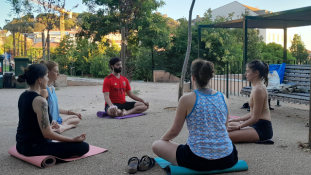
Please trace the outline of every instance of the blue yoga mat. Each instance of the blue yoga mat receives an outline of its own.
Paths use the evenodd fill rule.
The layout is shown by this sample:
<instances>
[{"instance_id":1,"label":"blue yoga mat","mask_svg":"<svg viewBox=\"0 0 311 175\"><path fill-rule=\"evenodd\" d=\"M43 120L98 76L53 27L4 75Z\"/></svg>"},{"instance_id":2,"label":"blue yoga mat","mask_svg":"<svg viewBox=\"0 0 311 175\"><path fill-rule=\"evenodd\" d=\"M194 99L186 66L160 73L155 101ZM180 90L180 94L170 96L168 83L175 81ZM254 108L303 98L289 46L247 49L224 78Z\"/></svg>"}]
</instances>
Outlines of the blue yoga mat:
<instances>
[{"instance_id":1,"label":"blue yoga mat","mask_svg":"<svg viewBox=\"0 0 311 175\"><path fill-rule=\"evenodd\" d=\"M166 169L168 175L185 175L204 174L211 174L224 173L231 172L244 171L248 170L248 166L246 162L243 160L239 160L237 164L230 168L222 170L204 171L197 171L189 169L184 167L171 165L171 163L163 159L158 157L159 158L155 158L155 161L159 164L161 168ZM169 165L169 169L168 167Z\"/></svg>"}]
</instances>

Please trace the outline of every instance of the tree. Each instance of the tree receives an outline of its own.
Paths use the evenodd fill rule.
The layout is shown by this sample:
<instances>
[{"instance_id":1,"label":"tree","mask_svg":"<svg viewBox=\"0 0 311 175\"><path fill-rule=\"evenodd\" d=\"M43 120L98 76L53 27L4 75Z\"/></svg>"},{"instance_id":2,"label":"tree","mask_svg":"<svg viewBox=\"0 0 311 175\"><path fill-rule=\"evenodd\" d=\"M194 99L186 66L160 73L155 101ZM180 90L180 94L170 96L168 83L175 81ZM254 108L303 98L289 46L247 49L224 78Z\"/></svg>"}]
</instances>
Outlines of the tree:
<instances>
[{"instance_id":1,"label":"tree","mask_svg":"<svg viewBox=\"0 0 311 175\"><path fill-rule=\"evenodd\" d=\"M293 40L292 39L292 44L290 48L291 54L292 52L293 57L295 57L297 61L298 64L298 62L300 63L306 61L308 58L308 53L306 49L304 44L301 39L301 36L297 34L295 34Z\"/></svg>"},{"instance_id":2,"label":"tree","mask_svg":"<svg viewBox=\"0 0 311 175\"><path fill-rule=\"evenodd\" d=\"M154 70L154 61L153 56L154 58L154 52L158 49L164 48L168 48L170 41L170 32L169 28L167 24L167 19L161 16L161 14L157 13L153 13L150 19L146 19L142 20L138 23L139 27L138 28L137 34L132 34L131 39L136 41L140 41L142 47L145 47L149 49L152 57L152 70Z\"/></svg>"},{"instance_id":3,"label":"tree","mask_svg":"<svg viewBox=\"0 0 311 175\"><path fill-rule=\"evenodd\" d=\"M267 45L263 42L261 42L260 45L261 45L262 59L263 60L264 60L271 63L279 63L283 61L283 48L281 44L271 43L267 44ZM296 58L292 56L292 55L287 49L287 61L292 61L296 60Z\"/></svg>"}]
</instances>

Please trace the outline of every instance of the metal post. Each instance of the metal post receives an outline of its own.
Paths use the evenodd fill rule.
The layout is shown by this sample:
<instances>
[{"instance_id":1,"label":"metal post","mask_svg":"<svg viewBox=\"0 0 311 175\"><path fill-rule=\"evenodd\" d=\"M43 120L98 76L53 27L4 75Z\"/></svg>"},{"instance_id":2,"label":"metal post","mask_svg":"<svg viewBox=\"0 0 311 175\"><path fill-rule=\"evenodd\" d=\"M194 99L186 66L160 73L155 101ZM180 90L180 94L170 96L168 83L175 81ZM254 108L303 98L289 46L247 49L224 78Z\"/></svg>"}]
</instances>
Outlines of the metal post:
<instances>
[{"instance_id":1,"label":"metal post","mask_svg":"<svg viewBox=\"0 0 311 175\"><path fill-rule=\"evenodd\" d=\"M227 79L226 84L227 82L226 89L226 97L229 98L229 79L228 81L229 77L229 61L227 61Z\"/></svg>"},{"instance_id":2,"label":"metal post","mask_svg":"<svg viewBox=\"0 0 311 175\"><path fill-rule=\"evenodd\" d=\"M27 56L27 38L25 33L24 38L24 56Z\"/></svg>"},{"instance_id":3,"label":"metal post","mask_svg":"<svg viewBox=\"0 0 311 175\"><path fill-rule=\"evenodd\" d=\"M284 30L284 40L283 55L283 62L286 62L287 58L287 28L282 29Z\"/></svg>"},{"instance_id":4,"label":"metal post","mask_svg":"<svg viewBox=\"0 0 311 175\"><path fill-rule=\"evenodd\" d=\"M201 29L199 25L198 28L198 58L202 57L200 56L201 44Z\"/></svg>"},{"instance_id":5,"label":"metal post","mask_svg":"<svg viewBox=\"0 0 311 175\"><path fill-rule=\"evenodd\" d=\"M16 43L15 36L15 32L13 32L13 57L17 56L16 55L16 44L15 41Z\"/></svg>"},{"instance_id":6,"label":"metal post","mask_svg":"<svg viewBox=\"0 0 311 175\"><path fill-rule=\"evenodd\" d=\"M247 62L247 46L248 48L247 43L248 43L247 40L248 42L247 23L247 19L248 18L244 17L243 24L244 35L243 40L243 61L244 59L242 70L243 74L245 71L245 70ZM243 75L244 78L242 79L246 79L247 78Z\"/></svg>"},{"instance_id":7,"label":"metal post","mask_svg":"<svg viewBox=\"0 0 311 175\"><path fill-rule=\"evenodd\" d=\"M48 32L47 37L47 60L50 60L50 35Z\"/></svg>"}]
</instances>

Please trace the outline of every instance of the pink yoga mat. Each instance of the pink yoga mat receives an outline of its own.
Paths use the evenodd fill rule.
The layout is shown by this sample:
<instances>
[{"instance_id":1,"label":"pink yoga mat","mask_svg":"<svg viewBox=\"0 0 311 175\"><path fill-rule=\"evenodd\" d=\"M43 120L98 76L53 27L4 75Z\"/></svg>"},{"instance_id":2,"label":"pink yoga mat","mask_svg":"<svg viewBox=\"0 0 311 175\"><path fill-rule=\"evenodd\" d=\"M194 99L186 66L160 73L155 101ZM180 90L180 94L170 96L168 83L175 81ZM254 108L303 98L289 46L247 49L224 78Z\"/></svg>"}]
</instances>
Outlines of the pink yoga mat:
<instances>
[{"instance_id":1,"label":"pink yoga mat","mask_svg":"<svg viewBox=\"0 0 311 175\"><path fill-rule=\"evenodd\" d=\"M54 166L56 162L56 159L59 159L65 161L72 161L95 155L103 152L107 151L107 149L101 148L95 146L89 145L89 152L84 155L80 157L71 158L65 159L61 159L51 155L37 156L33 156L29 157L19 154L16 149L16 146L11 147L8 152L9 152L9 154L20 159L32 164L41 168L44 168Z\"/></svg>"},{"instance_id":2,"label":"pink yoga mat","mask_svg":"<svg viewBox=\"0 0 311 175\"><path fill-rule=\"evenodd\" d=\"M116 119L121 119L135 117L145 115L148 113L133 114L123 116L119 117L111 117L106 113L108 112L103 111L99 111L98 110L97 115L99 118Z\"/></svg>"}]
</instances>

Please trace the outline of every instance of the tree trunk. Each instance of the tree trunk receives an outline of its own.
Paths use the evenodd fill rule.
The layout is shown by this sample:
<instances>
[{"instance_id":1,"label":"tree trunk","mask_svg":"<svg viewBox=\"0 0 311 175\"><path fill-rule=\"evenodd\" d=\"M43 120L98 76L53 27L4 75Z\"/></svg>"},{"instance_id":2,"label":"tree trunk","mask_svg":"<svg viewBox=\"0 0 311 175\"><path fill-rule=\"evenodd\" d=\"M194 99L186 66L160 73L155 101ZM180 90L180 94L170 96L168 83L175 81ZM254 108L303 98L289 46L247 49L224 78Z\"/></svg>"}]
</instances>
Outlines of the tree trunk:
<instances>
[{"instance_id":1,"label":"tree trunk","mask_svg":"<svg viewBox=\"0 0 311 175\"><path fill-rule=\"evenodd\" d=\"M45 35L43 31L42 33L42 60L46 61L45 48Z\"/></svg>"},{"instance_id":2,"label":"tree trunk","mask_svg":"<svg viewBox=\"0 0 311 175\"><path fill-rule=\"evenodd\" d=\"M50 60L50 35L48 30L47 39L47 60Z\"/></svg>"},{"instance_id":3,"label":"tree trunk","mask_svg":"<svg viewBox=\"0 0 311 175\"><path fill-rule=\"evenodd\" d=\"M18 33L17 47L17 55L20 56L20 34Z\"/></svg>"},{"instance_id":4,"label":"tree trunk","mask_svg":"<svg viewBox=\"0 0 311 175\"><path fill-rule=\"evenodd\" d=\"M26 33L24 36L24 56L27 56L27 42Z\"/></svg>"},{"instance_id":5,"label":"tree trunk","mask_svg":"<svg viewBox=\"0 0 311 175\"><path fill-rule=\"evenodd\" d=\"M183 88L185 76L187 66L190 54L191 48L192 35L191 30L192 11L195 3L195 0L193 0L191 5L189 13L188 26L188 42L186 56L184 62L182 71L179 85L178 100L178 102L180 98L183 94Z\"/></svg>"},{"instance_id":6,"label":"tree trunk","mask_svg":"<svg viewBox=\"0 0 311 175\"><path fill-rule=\"evenodd\" d=\"M13 57L17 56L16 55L16 49L15 36L15 32L13 32Z\"/></svg>"},{"instance_id":7,"label":"tree trunk","mask_svg":"<svg viewBox=\"0 0 311 175\"><path fill-rule=\"evenodd\" d=\"M121 75L124 76L126 76L126 72L125 61L125 48L126 50L125 45L125 27L122 27L121 32L121 38L122 36L121 41L122 45L121 46L121 54L122 70Z\"/></svg>"}]
</instances>

